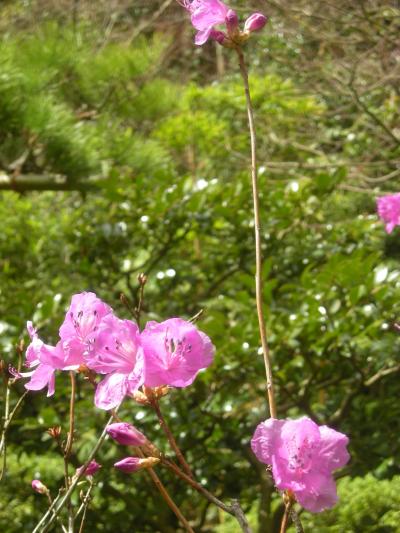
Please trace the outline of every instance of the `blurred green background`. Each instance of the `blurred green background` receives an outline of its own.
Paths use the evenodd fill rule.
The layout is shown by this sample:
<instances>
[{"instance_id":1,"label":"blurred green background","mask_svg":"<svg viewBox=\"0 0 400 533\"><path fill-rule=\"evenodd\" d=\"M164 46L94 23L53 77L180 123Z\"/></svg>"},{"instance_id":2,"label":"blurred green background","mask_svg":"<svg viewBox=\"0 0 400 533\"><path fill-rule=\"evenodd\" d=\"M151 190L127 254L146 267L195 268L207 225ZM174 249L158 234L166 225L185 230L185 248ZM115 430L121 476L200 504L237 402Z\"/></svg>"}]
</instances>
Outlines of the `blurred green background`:
<instances>
[{"instance_id":1,"label":"blurred green background","mask_svg":"<svg viewBox=\"0 0 400 533\"><path fill-rule=\"evenodd\" d=\"M186 12L174 1L2 0L0 7L0 355L6 364L17 364L16 344L26 338L25 321L33 320L44 340L54 342L72 294L92 289L123 317L131 318L118 299L121 292L137 302L137 275L143 271L149 276L144 303L144 318L162 320L172 316L189 317L204 308L200 325L217 347L215 363L188 389L174 391L162 401L163 409L198 479L225 501L238 496L256 532L278 532L283 508L269 476L250 451L249 442L256 425L267 416L264 373L254 301L254 256L248 137L244 97L235 54L212 43L196 48ZM290 417L305 415L349 434L352 459L339 478L340 503L335 509L317 516L301 513L306 532L400 532L400 473L399 334L394 327L400 313L400 230L387 237L375 213L375 197L399 189L400 152L398 3L386 0L338 0L332 3L313 0L238 1L231 3L243 19L256 9L270 16L269 25L246 45L257 125L267 323L274 367L279 416ZM7 471L0 485L0 532L13 533L31 531L47 507L45 497L33 493L29 482L37 476L56 494L63 481L63 460L46 430L59 424L67 432L68 374L58 375L54 397L30 393L8 431ZM85 528L87 532L180 532L180 526L143 472L128 477L113 470L112 464L127 452L108 440L99 454L100 470ZM196 532L236 533L238 525L166 471L157 471ZM72 460L75 467L83 463L104 425L107 414L94 408L91 385L79 378L76 435ZM152 411L127 400L121 411L123 419L134 423L163 450L169 451ZM10 390L13 407L24 389L21 381ZM4 411L5 387L0 397Z\"/></svg>"}]
</instances>

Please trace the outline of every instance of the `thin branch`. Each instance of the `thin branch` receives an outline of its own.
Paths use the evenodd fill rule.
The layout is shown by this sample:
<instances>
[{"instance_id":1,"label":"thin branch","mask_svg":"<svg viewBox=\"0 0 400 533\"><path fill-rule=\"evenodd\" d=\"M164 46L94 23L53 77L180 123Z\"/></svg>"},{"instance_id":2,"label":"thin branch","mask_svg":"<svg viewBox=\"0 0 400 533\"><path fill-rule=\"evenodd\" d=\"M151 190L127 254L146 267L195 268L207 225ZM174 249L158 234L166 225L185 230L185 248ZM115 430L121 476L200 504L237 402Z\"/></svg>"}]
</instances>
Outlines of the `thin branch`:
<instances>
[{"instance_id":1,"label":"thin branch","mask_svg":"<svg viewBox=\"0 0 400 533\"><path fill-rule=\"evenodd\" d=\"M179 462L182 466L187 475L193 478L193 474L180 449L165 419L162 414L158 401L154 396L151 400L151 404L158 418L160 425L177 457Z\"/></svg>"},{"instance_id":2,"label":"thin branch","mask_svg":"<svg viewBox=\"0 0 400 533\"><path fill-rule=\"evenodd\" d=\"M262 268L263 264L261 242L261 228L257 169L256 146L256 136L253 112L247 70L243 53L240 47L236 47L236 51L238 55L240 71L242 76L246 98L251 147L251 176L253 196L255 241L256 257L256 273L255 277L256 287L256 302L260 336L262 347L267 383L267 390L270 414L271 418L277 418L277 413L274 392L271 360L267 338L263 306L263 291Z\"/></svg>"},{"instance_id":3,"label":"thin branch","mask_svg":"<svg viewBox=\"0 0 400 533\"><path fill-rule=\"evenodd\" d=\"M156 487L167 504L180 521L186 530L190 533L195 533L184 516L179 508L172 499L169 494L167 490L156 473L153 468L147 468L146 470L151 478ZM116 411L112 411L114 420L120 423L121 419L117 415ZM136 448L136 452L140 457L144 458L145 456L140 448Z\"/></svg>"},{"instance_id":4,"label":"thin branch","mask_svg":"<svg viewBox=\"0 0 400 533\"><path fill-rule=\"evenodd\" d=\"M206 489L194 479L186 474L176 465L173 462L162 456L161 459L161 463L201 494L208 500L227 513L235 517L244 533L251 533L251 529L248 523L243 511L240 506L238 500L234 500L231 506L227 505Z\"/></svg>"},{"instance_id":5,"label":"thin branch","mask_svg":"<svg viewBox=\"0 0 400 533\"><path fill-rule=\"evenodd\" d=\"M99 438L88 457L82 468L78 470L77 474L74 477L66 493L59 500L60 496L54 502L54 510L53 515L51 509L48 510L38 523L32 532L33 533L44 533L49 530L54 521L68 501L80 480L83 476L86 469L95 456L102 445L107 435L106 428L114 420L114 414L108 420ZM113 411L117 413L119 406Z\"/></svg>"},{"instance_id":6,"label":"thin branch","mask_svg":"<svg viewBox=\"0 0 400 533\"><path fill-rule=\"evenodd\" d=\"M0 455L2 455L2 464L0 474L0 483L3 478L4 473L6 469L6 462L7 448L6 437L8 429L18 409L22 403L24 399L28 393L28 390L25 391L18 400L12 411L10 413L10 385L11 380L7 380L5 404L5 409L4 420L1 434L0 445Z\"/></svg>"}]
</instances>

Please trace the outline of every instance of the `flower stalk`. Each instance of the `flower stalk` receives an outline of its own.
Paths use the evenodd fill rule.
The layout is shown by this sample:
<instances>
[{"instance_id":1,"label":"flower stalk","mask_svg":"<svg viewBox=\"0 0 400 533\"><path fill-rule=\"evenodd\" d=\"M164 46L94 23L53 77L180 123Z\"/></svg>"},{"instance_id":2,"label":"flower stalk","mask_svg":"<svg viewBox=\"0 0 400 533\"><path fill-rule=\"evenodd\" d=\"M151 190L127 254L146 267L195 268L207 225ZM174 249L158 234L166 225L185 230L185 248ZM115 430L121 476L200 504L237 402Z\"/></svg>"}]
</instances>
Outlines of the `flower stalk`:
<instances>
[{"instance_id":1,"label":"flower stalk","mask_svg":"<svg viewBox=\"0 0 400 533\"><path fill-rule=\"evenodd\" d=\"M256 289L256 303L260 337L266 374L268 399L271 418L277 418L277 414L274 390L270 352L267 337L263 305L263 287L262 272L263 262L261 240L261 222L259 202L259 191L257 171L256 138L256 133L253 110L248 77L248 73L242 48L237 45L236 50L238 57L240 70L243 82L246 100L251 150L251 175L253 202L254 218L255 243L256 265L255 281Z\"/></svg>"}]
</instances>

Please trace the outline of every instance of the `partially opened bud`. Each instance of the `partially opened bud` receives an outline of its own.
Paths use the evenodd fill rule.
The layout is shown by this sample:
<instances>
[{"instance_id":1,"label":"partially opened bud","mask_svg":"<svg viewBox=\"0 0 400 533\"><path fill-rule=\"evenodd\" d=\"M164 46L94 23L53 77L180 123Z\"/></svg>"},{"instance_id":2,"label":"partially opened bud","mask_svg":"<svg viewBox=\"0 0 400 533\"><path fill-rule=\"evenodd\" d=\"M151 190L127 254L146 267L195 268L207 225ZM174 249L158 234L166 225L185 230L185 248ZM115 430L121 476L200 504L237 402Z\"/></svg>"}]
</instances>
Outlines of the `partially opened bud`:
<instances>
[{"instance_id":1,"label":"partially opened bud","mask_svg":"<svg viewBox=\"0 0 400 533\"><path fill-rule=\"evenodd\" d=\"M153 457L144 458L144 459L137 457L127 457L114 464L114 467L126 473L132 473L145 468L150 468L159 463L160 459Z\"/></svg>"},{"instance_id":2,"label":"partially opened bud","mask_svg":"<svg viewBox=\"0 0 400 533\"><path fill-rule=\"evenodd\" d=\"M108 426L106 429L107 432L110 437L120 444L130 446L140 446L144 445L147 441L146 437L132 425L128 423L120 422L122 423L114 423Z\"/></svg>"},{"instance_id":3,"label":"partially opened bud","mask_svg":"<svg viewBox=\"0 0 400 533\"><path fill-rule=\"evenodd\" d=\"M49 492L48 488L39 480L35 479L32 482L32 489L36 492L40 494L48 494Z\"/></svg>"},{"instance_id":4,"label":"partially opened bud","mask_svg":"<svg viewBox=\"0 0 400 533\"><path fill-rule=\"evenodd\" d=\"M235 11L231 9L229 9L225 18L226 26L229 34L233 34L237 31L239 22L238 17Z\"/></svg>"},{"instance_id":5,"label":"partially opened bud","mask_svg":"<svg viewBox=\"0 0 400 533\"><path fill-rule=\"evenodd\" d=\"M87 466L85 469L84 465L80 467L76 470L76 474L80 475L81 474L84 476L91 476L95 474L101 467L100 463L99 465L95 460L92 460Z\"/></svg>"},{"instance_id":6,"label":"partially opened bud","mask_svg":"<svg viewBox=\"0 0 400 533\"><path fill-rule=\"evenodd\" d=\"M265 25L266 24L268 19L263 14L259 13L254 13L245 21L244 30L244 31L249 33L252 32L261 30Z\"/></svg>"},{"instance_id":7,"label":"partially opened bud","mask_svg":"<svg viewBox=\"0 0 400 533\"><path fill-rule=\"evenodd\" d=\"M223 31L216 30L212 30L210 33L209 37L213 40L217 41L218 43L222 45L224 41L225 41L227 36L226 35Z\"/></svg>"}]
</instances>

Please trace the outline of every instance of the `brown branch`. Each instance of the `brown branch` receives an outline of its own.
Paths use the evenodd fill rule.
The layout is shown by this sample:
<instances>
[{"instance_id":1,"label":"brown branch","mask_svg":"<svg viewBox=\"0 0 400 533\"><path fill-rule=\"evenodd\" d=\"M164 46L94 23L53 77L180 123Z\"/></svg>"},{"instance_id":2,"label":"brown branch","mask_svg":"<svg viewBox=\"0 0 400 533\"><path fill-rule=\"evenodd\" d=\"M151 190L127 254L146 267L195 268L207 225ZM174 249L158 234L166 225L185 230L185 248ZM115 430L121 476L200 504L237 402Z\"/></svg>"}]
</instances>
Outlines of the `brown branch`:
<instances>
[{"instance_id":1,"label":"brown branch","mask_svg":"<svg viewBox=\"0 0 400 533\"><path fill-rule=\"evenodd\" d=\"M161 456L161 463L201 494L209 501L227 513L235 517L244 533L251 533L251 529L248 523L243 511L240 506L238 500L234 500L231 506L227 505L206 489L194 479L185 473L176 465L165 457Z\"/></svg>"},{"instance_id":2,"label":"brown branch","mask_svg":"<svg viewBox=\"0 0 400 533\"><path fill-rule=\"evenodd\" d=\"M187 475L193 478L193 474L180 449L176 441L168 424L163 416L157 399L153 396L150 401L153 408L158 418L160 425L166 436L170 444L176 455L179 462L182 466Z\"/></svg>"},{"instance_id":3,"label":"brown branch","mask_svg":"<svg viewBox=\"0 0 400 533\"><path fill-rule=\"evenodd\" d=\"M241 48L237 46L236 51L238 55L240 71L242 76L246 99L251 149L251 176L253 199L255 240L256 260L256 272L255 276L256 290L256 303L260 337L262 346L267 383L267 391L270 415L273 419L277 417L272 374L272 368L266 330L263 306L263 291L262 268L263 264L261 240L261 228L257 169L256 146L256 136L254 119L248 77L248 74L243 52Z\"/></svg>"}]
</instances>

